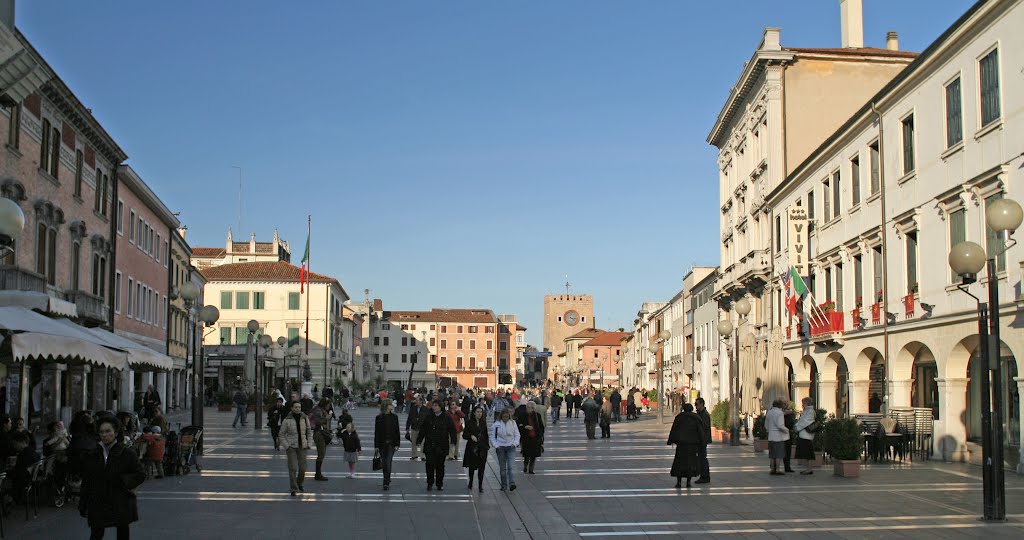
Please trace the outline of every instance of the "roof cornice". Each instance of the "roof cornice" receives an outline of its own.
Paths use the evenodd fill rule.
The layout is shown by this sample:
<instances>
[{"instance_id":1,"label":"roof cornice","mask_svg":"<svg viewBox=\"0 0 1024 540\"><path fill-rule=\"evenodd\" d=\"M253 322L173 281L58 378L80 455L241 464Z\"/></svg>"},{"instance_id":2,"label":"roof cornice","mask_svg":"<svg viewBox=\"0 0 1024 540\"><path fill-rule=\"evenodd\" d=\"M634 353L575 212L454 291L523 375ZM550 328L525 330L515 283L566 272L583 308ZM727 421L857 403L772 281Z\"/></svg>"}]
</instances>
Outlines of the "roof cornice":
<instances>
[{"instance_id":1,"label":"roof cornice","mask_svg":"<svg viewBox=\"0 0 1024 540\"><path fill-rule=\"evenodd\" d=\"M731 89L726 102L719 114L713 127L707 138L709 144L719 147L725 138L728 127L748 95L753 86L770 62L776 62L787 63L793 60L795 53L782 50L768 50L758 49L745 64L737 83Z\"/></svg>"},{"instance_id":2,"label":"roof cornice","mask_svg":"<svg viewBox=\"0 0 1024 540\"><path fill-rule=\"evenodd\" d=\"M138 174L131 166L122 164L118 168L118 180L126 185L152 210L164 221L164 224L175 230L181 225L176 216L169 210L163 202Z\"/></svg>"}]
</instances>

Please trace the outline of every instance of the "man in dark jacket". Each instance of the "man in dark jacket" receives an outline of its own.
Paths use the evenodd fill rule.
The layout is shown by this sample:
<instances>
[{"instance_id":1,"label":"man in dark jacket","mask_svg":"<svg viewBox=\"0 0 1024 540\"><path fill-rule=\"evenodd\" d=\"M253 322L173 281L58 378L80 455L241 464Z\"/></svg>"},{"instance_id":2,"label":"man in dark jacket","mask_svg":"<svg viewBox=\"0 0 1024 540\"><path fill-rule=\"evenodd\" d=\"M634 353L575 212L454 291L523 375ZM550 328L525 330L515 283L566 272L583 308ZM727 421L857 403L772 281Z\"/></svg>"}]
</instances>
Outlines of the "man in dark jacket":
<instances>
[{"instance_id":1,"label":"man in dark jacket","mask_svg":"<svg viewBox=\"0 0 1024 540\"><path fill-rule=\"evenodd\" d=\"M675 488L682 488L681 481L682 477L686 477L686 486L691 487L691 477L699 475L700 464L698 455L700 447L705 445L703 424L698 415L693 412L693 406L689 404L684 404L681 412L676 416L667 441L669 445L676 444L676 450L670 474L677 479Z\"/></svg>"},{"instance_id":2,"label":"man in dark jacket","mask_svg":"<svg viewBox=\"0 0 1024 540\"><path fill-rule=\"evenodd\" d=\"M233 429L240 422L243 427L246 426L247 420L247 410L248 398L246 393L241 389L237 389L233 397L233 401L236 407L236 415L233 422ZM260 419L256 419L257 423Z\"/></svg>"},{"instance_id":3,"label":"man in dark jacket","mask_svg":"<svg viewBox=\"0 0 1024 540\"><path fill-rule=\"evenodd\" d=\"M698 397L695 401L696 413L703 423L702 427L704 435L703 442L698 450L700 461L700 476L696 483L701 484L706 483L710 483L710 477L709 464L707 454L707 446L711 440L711 425L710 416L706 408L705 401L702 397Z\"/></svg>"},{"instance_id":4,"label":"man in dark jacket","mask_svg":"<svg viewBox=\"0 0 1024 540\"><path fill-rule=\"evenodd\" d=\"M146 479L146 474L136 454L121 443L121 427L119 421L112 417L102 419L98 422L99 446L90 452L85 459L79 504L79 513L87 518L92 538L102 538L106 527L117 527L117 538L129 538L129 525L139 519L135 489Z\"/></svg>"},{"instance_id":5,"label":"man in dark jacket","mask_svg":"<svg viewBox=\"0 0 1024 540\"><path fill-rule=\"evenodd\" d=\"M785 472L790 473L795 472L791 466L792 447L795 439L794 429L797 419L796 414L791 404L788 402L783 410L784 414L784 422L786 427L790 430L791 434L790 438L786 441L785 448L785 453L783 458L784 470Z\"/></svg>"},{"instance_id":6,"label":"man in dark jacket","mask_svg":"<svg viewBox=\"0 0 1024 540\"><path fill-rule=\"evenodd\" d=\"M431 491L435 482L439 491L443 491L443 487L445 460L449 452L450 446L457 443L455 425L450 416L442 413L442 405L440 401L434 401L430 412L421 422L416 440L416 444L422 443L426 464L427 490Z\"/></svg>"},{"instance_id":7,"label":"man in dark jacket","mask_svg":"<svg viewBox=\"0 0 1024 540\"><path fill-rule=\"evenodd\" d=\"M620 410L622 399L621 395L618 388L615 388L612 393L609 399L611 403L612 409L612 420L616 422L620 422L621 420Z\"/></svg>"},{"instance_id":8,"label":"man in dark jacket","mask_svg":"<svg viewBox=\"0 0 1024 540\"><path fill-rule=\"evenodd\" d=\"M410 460L420 459L421 461L426 458L421 455L418 434L421 428L421 424L431 411L424 405L424 399L418 396L409 408L405 429L407 438L412 442L411 456Z\"/></svg>"},{"instance_id":9,"label":"man in dark jacket","mask_svg":"<svg viewBox=\"0 0 1024 540\"><path fill-rule=\"evenodd\" d=\"M597 423L599 419L600 407L594 399L588 394L585 400L583 400L579 408L583 409L587 439L596 439L596 435L595 431Z\"/></svg>"},{"instance_id":10,"label":"man in dark jacket","mask_svg":"<svg viewBox=\"0 0 1024 540\"><path fill-rule=\"evenodd\" d=\"M552 423L557 425L560 415L560 408L563 401L563 397L561 392L559 389L555 389L550 399L551 409Z\"/></svg>"}]
</instances>

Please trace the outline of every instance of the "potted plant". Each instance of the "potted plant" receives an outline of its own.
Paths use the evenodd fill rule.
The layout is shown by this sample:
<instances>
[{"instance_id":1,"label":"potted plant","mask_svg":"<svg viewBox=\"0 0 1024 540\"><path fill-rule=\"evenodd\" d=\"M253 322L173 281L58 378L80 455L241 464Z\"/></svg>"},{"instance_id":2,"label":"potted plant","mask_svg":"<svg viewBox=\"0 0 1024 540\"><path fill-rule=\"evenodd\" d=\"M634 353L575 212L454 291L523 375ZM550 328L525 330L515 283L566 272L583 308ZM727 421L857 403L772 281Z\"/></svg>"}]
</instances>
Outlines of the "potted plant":
<instances>
[{"instance_id":1,"label":"potted plant","mask_svg":"<svg viewBox=\"0 0 1024 540\"><path fill-rule=\"evenodd\" d=\"M225 389L218 392L216 396L218 407L218 411L225 412L229 412L232 410L233 398L233 394L229 390Z\"/></svg>"},{"instance_id":2,"label":"potted plant","mask_svg":"<svg viewBox=\"0 0 1024 540\"><path fill-rule=\"evenodd\" d=\"M859 477L860 456L862 445L862 436L860 426L855 419L832 419L825 424L823 432L824 438L823 442L825 451L833 458L834 468L834 475L844 477Z\"/></svg>"},{"instance_id":3,"label":"potted plant","mask_svg":"<svg viewBox=\"0 0 1024 540\"><path fill-rule=\"evenodd\" d=\"M768 448L768 432L765 425L766 415L762 413L755 419L753 427L754 443L754 453L764 453Z\"/></svg>"},{"instance_id":4,"label":"potted plant","mask_svg":"<svg viewBox=\"0 0 1024 540\"><path fill-rule=\"evenodd\" d=\"M716 404L712 410L710 415L713 432L713 436L719 441L727 444L730 442L729 421L730 411L729 404L729 400L722 400Z\"/></svg>"},{"instance_id":5,"label":"potted plant","mask_svg":"<svg viewBox=\"0 0 1024 540\"><path fill-rule=\"evenodd\" d=\"M836 305L835 301L829 300L818 306L826 313L831 313L835 311Z\"/></svg>"},{"instance_id":6,"label":"potted plant","mask_svg":"<svg viewBox=\"0 0 1024 540\"><path fill-rule=\"evenodd\" d=\"M824 465L824 428L828 422L834 419L834 415L829 415L825 409L820 408L816 410L816 420L820 426L819 431L815 433L815 437L813 441L813 447L816 457L815 462L815 466L820 467Z\"/></svg>"}]
</instances>

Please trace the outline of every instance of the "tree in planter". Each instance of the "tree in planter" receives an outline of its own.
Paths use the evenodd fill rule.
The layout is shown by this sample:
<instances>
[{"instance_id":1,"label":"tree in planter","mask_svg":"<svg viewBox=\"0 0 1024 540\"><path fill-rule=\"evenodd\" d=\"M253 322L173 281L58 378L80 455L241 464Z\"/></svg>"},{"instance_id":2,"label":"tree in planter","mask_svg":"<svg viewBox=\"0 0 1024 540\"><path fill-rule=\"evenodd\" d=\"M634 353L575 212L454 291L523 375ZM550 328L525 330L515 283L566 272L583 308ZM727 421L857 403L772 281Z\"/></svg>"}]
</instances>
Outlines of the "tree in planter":
<instances>
[{"instance_id":1,"label":"tree in planter","mask_svg":"<svg viewBox=\"0 0 1024 540\"><path fill-rule=\"evenodd\" d=\"M219 410L226 411L230 411L233 403L233 393L230 391L225 389L217 393L216 398Z\"/></svg>"},{"instance_id":2,"label":"tree in planter","mask_svg":"<svg viewBox=\"0 0 1024 540\"><path fill-rule=\"evenodd\" d=\"M820 427L818 432L815 433L815 437L813 441L813 447L816 452L825 452L825 428L829 422L835 418L834 415L829 415L825 409L818 408L820 409L816 409L816 420Z\"/></svg>"},{"instance_id":3,"label":"tree in planter","mask_svg":"<svg viewBox=\"0 0 1024 540\"><path fill-rule=\"evenodd\" d=\"M823 431L824 445L825 451L829 453L835 461L835 473L840 476L854 477L858 476L860 455L862 447L862 436L859 423L853 419L838 419L834 418L826 423Z\"/></svg>"},{"instance_id":4,"label":"tree in planter","mask_svg":"<svg viewBox=\"0 0 1024 540\"><path fill-rule=\"evenodd\" d=\"M716 404L710 414L712 427L724 432L728 433L730 409L729 408L729 400L723 400Z\"/></svg>"},{"instance_id":5,"label":"tree in planter","mask_svg":"<svg viewBox=\"0 0 1024 540\"><path fill-rule=\"evenodd\" d=\"M753 429L753 434L755 438L754 445L754 452L763 452L767 450L768 446L768 432L766 426L766 414L761 414L755 418Z\"/></svg>"}]
</instances>

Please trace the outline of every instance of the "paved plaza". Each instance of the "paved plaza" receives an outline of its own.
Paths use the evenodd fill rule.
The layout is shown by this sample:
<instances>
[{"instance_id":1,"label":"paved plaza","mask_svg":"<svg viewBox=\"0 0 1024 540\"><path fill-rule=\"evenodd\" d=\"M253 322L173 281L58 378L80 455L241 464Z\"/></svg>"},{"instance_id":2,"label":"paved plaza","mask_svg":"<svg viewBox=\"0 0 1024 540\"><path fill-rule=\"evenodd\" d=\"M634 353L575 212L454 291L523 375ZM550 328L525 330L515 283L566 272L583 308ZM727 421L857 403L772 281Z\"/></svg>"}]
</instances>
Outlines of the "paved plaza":
<instances>
[{"instance_id":1,"label":"paved plaza","mask_svg":"<svg viewBox=\"0 0 1024 540\"><path fill-rule=\"evenodd\" d=\"M810 476L769 477L765 454L754 454L751 447L709 447L713 483L676 490L668 472L674 450L664 444L666 430L649 414L636 422L613 424L611 440L585 440L582 418L565 420L549 428L536 475L517 475L518 490L510 494L499 491L495 457L492 451L483 494L467 490L462 463L448 462L444 493L426 492L424 464L410 461L408 444L397 452L392 490L382 493L380 474L371 470L374 409L364 408L353 414L365 448L355 479L349 479L338 445L330 446L326 469L330 482L314 482L308 474L305 495L289 497L285 454L274 452L268 430L239 429L230 427L232 415L208 409L207 446L201 473L148 481L139 490L141 521L132 526L134 538L365 538L424 539L445 538L528 539L595 537L715 537L739 535L749 538L1024 538L1024 479L1014 474L1007 475L1008 523L990 524L979 522L981 494L980 468L925 461L903 464L868 464L857 479L834 478L829 468ZM8 510L7 538L87 538L88 530L74 508L42 507L39 517L27 522L21 507Z\"/></svg>"}]
</instances>

